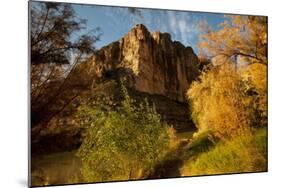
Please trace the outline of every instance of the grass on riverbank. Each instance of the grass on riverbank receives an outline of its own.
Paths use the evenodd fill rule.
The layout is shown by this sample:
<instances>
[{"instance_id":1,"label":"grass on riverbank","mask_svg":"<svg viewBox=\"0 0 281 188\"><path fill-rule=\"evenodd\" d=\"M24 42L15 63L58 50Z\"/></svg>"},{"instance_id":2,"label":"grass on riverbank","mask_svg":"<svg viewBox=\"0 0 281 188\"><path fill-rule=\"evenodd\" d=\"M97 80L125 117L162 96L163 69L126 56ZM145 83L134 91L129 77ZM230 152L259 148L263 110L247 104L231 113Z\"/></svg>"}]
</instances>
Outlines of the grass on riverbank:
<instances>
[{"instance_id":1,"label":"grass on riverbank","mask_svg":"<svg viewBox=\"0 0 281 188\"><path fill-rule=\"evenodd\" d=\"M216 142L211 139L207 134L200 135L192 141L186 152L189 156L181 169L181 176L188 176L207 175L216 174L235 173L248 172L256 172L267 171L267 128L259 128L252 133L254 134L239 136L234 138L228 141L222 141Z\"/></svg>"}]
</instances>

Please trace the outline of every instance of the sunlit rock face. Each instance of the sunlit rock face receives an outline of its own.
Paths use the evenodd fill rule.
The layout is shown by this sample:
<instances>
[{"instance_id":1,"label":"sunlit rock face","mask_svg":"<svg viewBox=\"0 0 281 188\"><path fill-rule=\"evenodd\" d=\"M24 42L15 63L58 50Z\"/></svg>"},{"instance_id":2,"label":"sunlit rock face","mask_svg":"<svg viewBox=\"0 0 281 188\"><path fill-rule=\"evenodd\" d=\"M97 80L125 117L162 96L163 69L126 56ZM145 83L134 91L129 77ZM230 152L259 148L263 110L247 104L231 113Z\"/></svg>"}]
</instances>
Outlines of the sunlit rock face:
<instances>
[{"instance_id":1,"label":"sunlit rock face","mask_svg":"<svg viewBox=\"0 0 281 188\"><path fill-rule=\"evenodd\" d=\"M191 83L198 75L198 59L191 47L186 47L179 42L171 40L171 36L167 33L154 32L150 33L144 25L139 24L130 30L123 38L104 47L95 54L91 62L93 65L95 70L95 74L99 77L112 74L118 74L125 82L128 86L138 91L150 94L158 94L180 102L186 102L185 94Z\"/></svg>"}]
</instances>

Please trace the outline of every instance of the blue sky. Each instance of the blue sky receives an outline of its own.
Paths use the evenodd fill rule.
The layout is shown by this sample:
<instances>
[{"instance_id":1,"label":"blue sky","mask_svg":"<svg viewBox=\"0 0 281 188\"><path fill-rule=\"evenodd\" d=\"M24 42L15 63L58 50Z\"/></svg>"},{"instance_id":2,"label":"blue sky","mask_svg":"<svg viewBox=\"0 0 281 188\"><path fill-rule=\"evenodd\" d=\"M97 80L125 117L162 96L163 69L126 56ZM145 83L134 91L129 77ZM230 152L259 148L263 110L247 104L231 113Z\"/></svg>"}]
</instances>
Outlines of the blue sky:
<instances>
[{"instance_id":1,"label":"blue sky","mask_svg":"<svg viewBox=\"0 0 281 188\"><path fill-rule=\"evenodd\" d=\"M200 23L205 22L214 29L218 28L218 24L224 21L224 14L183 11L178 11L155 9L150 9L136 8L133 14L130 8L122 7L100 6L97 5L71 4L78 18L86 19L87 21L86 28L81 31L81 33L88 33L89 31L98 27L101 29L102 35L99 41L94 45L98 49L110 43L119 39L128 33L131 28L140 23L146 26L150 32L158 31L162 32L166 32L170 34L173 40L179 41L186 46L191 46L197 54L197 46L200 33L198 26ZM41 3L35 1L34 4ZM73 37L74 40L75 38L76 33Z\"/></svg>"},{"instance_id":2,"label":"blue sky","mask_svg":"<svg viewBox=\"0 0 281 188\"><path fill-rule=\"evenodd\" d=\"M135 24L141 23L145 25L150 32L156 31L167 32L171 34L173 40L179 41L186 46L191 46L197 54L197 48L198 38L200 34L198 27L199 22L205 21L214 28L224 20L224 14L204 13L197 12L175 11L152 9L137 9L137 11L134 15L128 8L88 5L82 5L76 4L72 6L76 12L78 17L88 20L86 31L100 26L102 33L101 40L94 45L99 48L119 39L127 33Z\"/></svg>"},{"instance_id":3,"label":"blue sky","mask_svg":"<svg viewBox=\"0 0 281 188\"><path fill-rule=\"evenodd\" d=\"M99 48L119 39L126 34L135 25L139 23L143 24L152 32L154 31L167 32L171 34L173 40L179 41L186 46L190 46L197 52L197 48L198 38L200 34L198 27L199 22L205 21L215 29L219 23L223 22L224 18L224 14L204 13L197 12L177 11L150 9L137 9L137 11L134 15L128 8L88 5L79 5L77 4L72 6L76 12L78 17L88 20L86 31L100 26L102 33L101 40L94 45Z\"/></svg>"}]
</instances>

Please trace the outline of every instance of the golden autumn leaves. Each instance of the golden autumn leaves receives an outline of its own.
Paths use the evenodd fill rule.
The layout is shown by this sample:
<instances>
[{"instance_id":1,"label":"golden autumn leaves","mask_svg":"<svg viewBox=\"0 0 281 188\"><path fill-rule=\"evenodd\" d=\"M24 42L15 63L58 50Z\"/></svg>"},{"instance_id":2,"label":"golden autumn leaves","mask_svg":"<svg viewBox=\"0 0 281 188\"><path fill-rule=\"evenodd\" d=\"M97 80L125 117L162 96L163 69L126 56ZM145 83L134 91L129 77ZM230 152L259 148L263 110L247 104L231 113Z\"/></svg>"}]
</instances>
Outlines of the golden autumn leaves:
<instances>
[{"instance_id":1,"label":"golden autumn leaves","mask_svg":"<svg viewBox=\"0 0 281 188\"><path fill-rule=\"evenodd\" d=\"M220 29L216 30L205 27L206 31L201 37L199 44L199 55L203 59L208 59L212 63L208 68L203 70L198 81L195 81L187 93L187 97L191 102L193 119L200 131L212 130L218 138L229 137L240 132L247 132L251 126L267 125L267 104L266 100L267 96L267 77L266 73L267 69L267 22L266 17L244 16L227 16L224 22L220 24Z\"/></svg>"}]
</instances>

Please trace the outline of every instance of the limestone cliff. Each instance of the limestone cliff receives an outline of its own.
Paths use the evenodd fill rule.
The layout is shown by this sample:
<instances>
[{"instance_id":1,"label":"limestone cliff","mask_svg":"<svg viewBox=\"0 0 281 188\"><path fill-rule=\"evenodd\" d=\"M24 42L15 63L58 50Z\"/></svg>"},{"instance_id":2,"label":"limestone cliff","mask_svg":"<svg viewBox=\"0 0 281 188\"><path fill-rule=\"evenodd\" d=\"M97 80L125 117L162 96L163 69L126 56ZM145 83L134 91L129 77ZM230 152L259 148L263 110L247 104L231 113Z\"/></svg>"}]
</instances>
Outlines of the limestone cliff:
<instances>
[{"instance_id":1,"label":"limestone cliff","mask_svg":"<svg viewBox=\"0 0 281 188\"><path fill-rule=\"evenodd\" d=\"M99 77L108 76L112 74L119 74L125 80L129 87L133 88L138 91L150 94L156 94L165 96L175 101L185 102L185 94L191 83L198 75L198 59L191 47L185 47L180 42L172 41L170 35L167 33L162 33L158 32L150 33L144 25L139 24L129 31L130 32L118 41L112 43L98 51L92 58L92 66L95 70L95 74ZM110 73L115 70L117 70L114 73Z\"/></svg>"}]
</instances>

